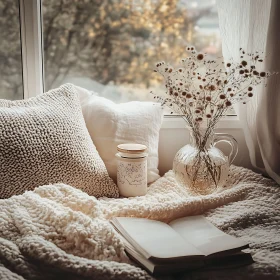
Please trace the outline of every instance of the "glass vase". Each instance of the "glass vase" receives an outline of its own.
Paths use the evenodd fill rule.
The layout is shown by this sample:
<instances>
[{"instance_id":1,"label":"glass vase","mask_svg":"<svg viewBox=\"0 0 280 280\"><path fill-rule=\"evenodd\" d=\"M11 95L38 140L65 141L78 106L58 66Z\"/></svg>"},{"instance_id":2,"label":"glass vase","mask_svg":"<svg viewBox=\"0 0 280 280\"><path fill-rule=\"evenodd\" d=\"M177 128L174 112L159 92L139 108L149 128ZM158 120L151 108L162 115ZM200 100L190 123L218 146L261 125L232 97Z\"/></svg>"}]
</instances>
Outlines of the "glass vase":
<instances>
[{"instance_id":1,"label":"glass vase","mask_svg":"<svg viewBox=\"0 0 280 280\"><path fill-rule=\"evenodd\" d=\"M177 182L185 187L187 187L192 195L206 195L214 192L225 185L228 175L230 166L237 154L238 150L237 141L231 135L224 133L215 133L211 131L207 133L200 131L195 133L191 131L190 136L190 144L186 145L177 152L173 162L173 169ZM224 142L230 145L231 150L228 156L224 154L221 150L216 147L216 143Z\"/></svg>"}]
</instances>

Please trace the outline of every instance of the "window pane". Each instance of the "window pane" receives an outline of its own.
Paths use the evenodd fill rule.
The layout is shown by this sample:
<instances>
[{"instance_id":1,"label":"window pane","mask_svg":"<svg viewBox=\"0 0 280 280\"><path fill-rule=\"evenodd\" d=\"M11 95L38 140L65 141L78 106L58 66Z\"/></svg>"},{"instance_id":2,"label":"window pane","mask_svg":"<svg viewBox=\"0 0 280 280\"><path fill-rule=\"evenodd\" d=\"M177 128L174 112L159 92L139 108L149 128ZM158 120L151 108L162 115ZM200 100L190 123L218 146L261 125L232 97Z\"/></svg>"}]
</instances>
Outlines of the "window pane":
<instances>
[{"instance_id":1,"label":"window pane","mask_svg":"<svg viewBox=\"0 0 280 280\"><path fill-rule=\"evenodd\" d=\"M0 39L1 37L0 46L0 98L9 99L14 100L23 98L22 65L21 48L20 28L19 5L18 0L0 0Z\"/></svg>"},{"instance_id":2,"label":"window pane","mask_svg":"<svg viewBox=\"0 0 280 280\"><path fill-rule=\"evenodd\" d=\"M207 52L211 55L221 55L221 42L219 36L218 16L214 1L206 0L193 1L185 0L170 1L162 0L107 0L51 1L43 0L44 49L45 85L47 90L58 86L66 82L70 82L95 91L106 97L118 102L123 102L129 100L152 100L151 89L155 92L162 90L162 83L159 77L153 71L156 62L164 60L177 65L182 58L186 56L185 46L192 44L199 50Z\"/></svg>"}]
</instances>

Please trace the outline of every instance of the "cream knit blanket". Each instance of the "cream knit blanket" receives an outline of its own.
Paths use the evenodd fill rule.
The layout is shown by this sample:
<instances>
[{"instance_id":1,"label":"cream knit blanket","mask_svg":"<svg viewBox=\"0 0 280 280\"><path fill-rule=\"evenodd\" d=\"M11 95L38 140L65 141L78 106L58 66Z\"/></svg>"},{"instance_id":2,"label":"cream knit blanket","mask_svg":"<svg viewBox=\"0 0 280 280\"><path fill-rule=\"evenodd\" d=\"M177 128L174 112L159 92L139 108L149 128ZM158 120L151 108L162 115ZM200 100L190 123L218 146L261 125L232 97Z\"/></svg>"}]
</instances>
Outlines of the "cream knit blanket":
<instances>
[{"instance_id":1,"label":"cream knit blanket","mask_svg":"<svg viewBox=\"0 0 280 280\"><path fill-rule=\"evenodd\" d=\"M148 279L152 279L145 271L132 264L125 254L123 244L118 236L108 221L112 216L134 216L169 221L182 216L198 214L204 214L208 219L225 232L249 241L255 264L233 270L204 272L197 271L174 276L167 277L163 279L266 279L280 279L280 187L272 181L243 168L232 167L228 187L222 191L208 196L194 197L190 196L187 190L177 185L171 171L150 186L146 196L126 199L97 199L89 196L81 191L63 184L49 185L40 187L32 191L0 201L0 279Z\"/></svg>"}]
</instances>

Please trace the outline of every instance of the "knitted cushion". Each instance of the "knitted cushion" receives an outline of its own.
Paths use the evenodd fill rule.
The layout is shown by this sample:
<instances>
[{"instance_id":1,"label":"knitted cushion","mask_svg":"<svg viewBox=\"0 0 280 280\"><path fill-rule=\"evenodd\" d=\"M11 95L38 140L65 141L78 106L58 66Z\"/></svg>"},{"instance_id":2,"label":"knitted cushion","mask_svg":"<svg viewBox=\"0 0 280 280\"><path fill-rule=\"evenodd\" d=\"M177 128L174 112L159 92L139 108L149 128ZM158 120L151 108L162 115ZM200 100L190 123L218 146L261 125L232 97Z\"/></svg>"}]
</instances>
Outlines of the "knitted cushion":
<instances>
[{"instance_id":1,"label":"knitted cushion","mask_svg":"<svg viewBox=\"0 0 280 280\"><path fill-rule=\"evenodd\" d=\"M97 197L105 196L118 197L118 189L108 174L105 166L89 136L82 114L77 92L73 85L67 84L28 100L14 101L0 100L0 198L7 198L16 194L21 194L27 190L32 190L36 187L41 185L60 182L71 185Z\"/></svg>"}]
</instances>

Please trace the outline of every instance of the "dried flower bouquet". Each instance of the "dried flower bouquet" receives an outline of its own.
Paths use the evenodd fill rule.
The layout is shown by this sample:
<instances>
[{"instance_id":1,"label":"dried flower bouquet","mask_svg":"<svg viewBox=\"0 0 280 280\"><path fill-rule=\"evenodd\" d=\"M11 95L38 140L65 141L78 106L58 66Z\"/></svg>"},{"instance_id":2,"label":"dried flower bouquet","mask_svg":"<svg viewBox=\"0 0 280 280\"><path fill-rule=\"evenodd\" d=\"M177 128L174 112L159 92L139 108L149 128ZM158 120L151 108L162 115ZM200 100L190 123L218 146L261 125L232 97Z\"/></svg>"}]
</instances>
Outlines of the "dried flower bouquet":
<instances>
[{"instance_id":1,"label":"dried flower bouquet","mask_svg":"<svg viewBox=\"0 0 280 280\"><path fill-rule=\"evenodd\" d=\"M183 117L190 129L197 148L198 152L193 164L196 171L192 177L193 184L197 177L199 172L199 166L204 162L208 171L216 186L219 179L217 173L217 169L206 151L206 145L217 123L227 112L232 105L239 102L246 103L249 99L253 97L256 86L262 83L266 85L266 81L271 75L276 74L261 70L264 59L261 53L257 52L253 53L247 53L240 47L240 64L232 61L226 62L222 62L219 60L207 59L207 54L199 53L192 47L187 47L188 57L182 59L182 66L176 69L164 62L157 63L154 71L163 76L166 90L164 96L155 95L154 97L161 103L163 107L167 107L171 109L171 114L175 113Z\"/></svg>"}]
</instances>

